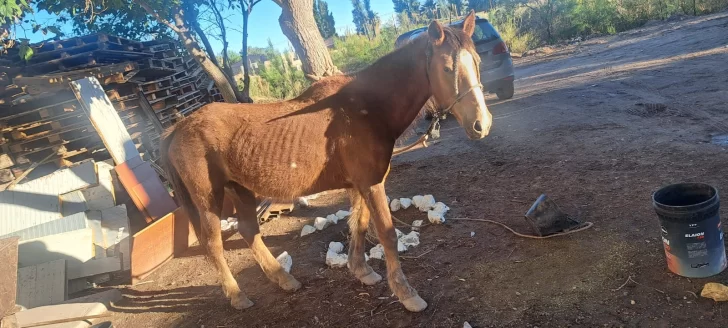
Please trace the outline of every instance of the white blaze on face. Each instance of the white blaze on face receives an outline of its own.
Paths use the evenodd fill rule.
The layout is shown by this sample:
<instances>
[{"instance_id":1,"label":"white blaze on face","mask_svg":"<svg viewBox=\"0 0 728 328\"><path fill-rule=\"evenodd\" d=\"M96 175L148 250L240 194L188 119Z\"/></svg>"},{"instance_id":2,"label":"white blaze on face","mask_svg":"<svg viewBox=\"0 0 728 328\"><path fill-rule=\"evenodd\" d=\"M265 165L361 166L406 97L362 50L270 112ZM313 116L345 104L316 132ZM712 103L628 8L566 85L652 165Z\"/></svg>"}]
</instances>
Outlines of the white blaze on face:
<instances>
[{"instance_id":1,"label":"white blaze on face","mask_svg":"<svg viewBox=\"0 0 728 328\"><path fill-rule=\"evenodd\" d=\"M472 54L468 51L461 48L459 56L460 61L459 65L464 69L460 72L464 71L466 83L459 86L459 93L464 93L474 86L480 83L476 66ZM474 88L471 92L475 99L478 108L479 114L478 116L482 117L482 120L487 120L487 109L482 88Z\"/></svg>"}]
</instances>

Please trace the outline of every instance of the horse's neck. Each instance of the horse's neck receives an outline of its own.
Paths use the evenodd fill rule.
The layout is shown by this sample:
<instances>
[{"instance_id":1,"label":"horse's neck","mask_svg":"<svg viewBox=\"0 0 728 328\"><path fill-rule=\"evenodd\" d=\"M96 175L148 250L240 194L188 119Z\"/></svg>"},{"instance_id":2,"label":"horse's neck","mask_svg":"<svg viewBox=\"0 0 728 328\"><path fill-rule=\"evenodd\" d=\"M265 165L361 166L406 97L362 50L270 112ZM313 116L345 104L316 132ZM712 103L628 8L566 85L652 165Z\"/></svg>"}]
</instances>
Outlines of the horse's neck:
<instances>
[{"instance_id":1,"label":"horse's neck","mask_svg":"<svg viewBox=\"0 0 728 328\"><path fill-rule=\"evenodd\" d=\"M395 51L382 58L366 69L357 74L358 85L361 89L357 90L369 108L367 110L377 117L371 118L380 120L382 125L388 127L392 136L396 139L406 130L417 117L420 111L431 95L430 83L427 77L425 52L427 44L425 40L417 40Z\"/></svg>"}]
</instances>

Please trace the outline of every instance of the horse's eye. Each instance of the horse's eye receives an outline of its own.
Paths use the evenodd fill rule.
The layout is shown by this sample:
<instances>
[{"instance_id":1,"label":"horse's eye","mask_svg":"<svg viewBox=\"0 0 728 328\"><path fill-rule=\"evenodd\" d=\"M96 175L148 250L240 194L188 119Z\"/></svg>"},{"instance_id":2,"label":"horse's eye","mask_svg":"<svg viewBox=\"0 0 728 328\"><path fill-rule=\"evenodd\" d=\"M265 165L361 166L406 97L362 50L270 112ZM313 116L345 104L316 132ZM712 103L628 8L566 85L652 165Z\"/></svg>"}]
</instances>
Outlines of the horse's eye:
<instances>
[{"instance_id":1,"label":"horse's eye","mask_svg":"<svg viewBox=\"0 0 728 328\"><path fill-rule=\"evenodd\" d=\"M452 71L452 69L448 67L445 67L444 70L446 73L451 73Z\"/></svg>"}]
</instances>

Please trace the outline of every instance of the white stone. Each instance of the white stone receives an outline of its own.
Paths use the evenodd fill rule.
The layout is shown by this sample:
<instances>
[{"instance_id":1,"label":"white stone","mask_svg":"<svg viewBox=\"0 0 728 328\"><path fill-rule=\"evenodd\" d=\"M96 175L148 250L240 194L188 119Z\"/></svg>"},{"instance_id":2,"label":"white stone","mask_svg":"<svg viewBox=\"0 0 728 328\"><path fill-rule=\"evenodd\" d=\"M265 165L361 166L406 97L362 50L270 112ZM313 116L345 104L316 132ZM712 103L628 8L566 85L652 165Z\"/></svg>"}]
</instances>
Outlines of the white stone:
<instances>
[{"instance_id":1,"label":"white stone","mask_svg":"<svg viewBox=\"0 0 728 328\"><path fill-rule=\"evenodd\" d=\"M400 230L395 228L396 235L398 239L402 237L404 235Z\"/></svg>"},{"instance_id":2,"label":"white stone","mask_svg":"<svg viewBox=\"0 0 728 328\"><path fill-rule=\"evenodd\" d=\"M424 195L418 206L417 204L416 206L420 211L425 212L426 212L432 209L435 204L435 200L433 196L431 195Z\"/></svg>"},{"instance_id":3,"label":"white stone","mask_svg":"<svg viewBox=\"0 0 728 328\"><path fill-rule=\"evenodd\" d=\"M472 327L466 320L463 325L463 328L472 328Z\"/></svg>"},{"instance_id":4,"label":"white stone","mask_svg":"<svg viewBox=\"0 0 728 328\"><path fill-rule=\"evenodd\" d=\"M238 221L237 218L233 217L228 217L226 220L230 223L236 222Z\"/></svg>"},{"instance_id":5,"label":"white stone","mask_svg":"<svg viewBox=\"0 0 728 328\"><path fill-rule=\"evenodd\" d=\"M432 211L428 211L428 220L433 224L441 224L445 222L444 214L440 212L434 211L430 210Z\"/></svg>"},{"instance_id":6,"label":"white stone","mask_svg":"<svg viewBox=\"0 0 728 328\"><path fill-rule=\"evenodd\" d=\"M470 235L472 237L476 236L475 235L475 232L471 232Z\"/></svg>"},{"instance_id":7,"label":"white stone","mask_svg":"<svg viewBox=\"0 0 728 328\"><path fill-rule=\"evenodd\" d=\"M330 250L328 251L327 252L326 259L326 263L329 267L336 268L342 268L347 266L348 260L348 255L346 254L339 254L331 250Z\"/></svg>"},{"instance_id":8,"label":"white stone","mask_svg":"<svg viewBox=\"0 0 728 328\"><path fill-rule=\"evenodd\" d=\"M304 225L301 231L300 237L301 236L302 237L309 234L314 233L316 230L316 228L312 226L308 225Z\"/></svg>"},{"instance_id":9,"label":"white stone","mask_svg":"<svg viewBox=\"0 0 728 328\"><path fill-rule=\"evenodd\" d=\"M291 268L293 263L292 262L292 257L286 252L288 251L285 251L279 255L276 259L282 267L287 273L290 273Z\"/></svg>"},{"instance_id":10,"label":"white stone","mask_svg":"<svg viewBox=\"0 0 728 328\"><path fill-rule=\"evenodd\" d=\"M388 196L386 196L387 202L389 205L390 201L390 197Z\"/></svg>"},{"instance_id":11,"label":"white stone","mask_svg":"<svg viewBox=\"0 0 728 328\"><path fill-rule=\"evenodd\" d=\"M238 231L238 222L234 222L232 228L234 231Z\"/></svg>"},{"instance_id":12,"label":"white stone","mask_svg":"<svg viewBox=\"0 0 728 328\"><path fill-rule=\"evenodd\" d=\"M398 246L397 244L398 252L403 252L407 251L407 247L401 242L403 241L398 240Z\"/></svg>"},{"instance_id":13,"label":"white stone","mask_svg":"<svg viewBox=\"0 0 728 328\"><path fill-rule=\"evenodd\" d=\"M384 259L384 249L382 244L377 244L377 245L371 248L369 252L369 256L372 258L382 260Z\"/></svg>"},{"instance_id":14,"label":"white stone","mask_svg":"<svg viewBox=\"0 0 728 328\"><path fill-rule=\"evenodd\" d=\"M395 199L390 202L390 208L391 212L395 212L401 209L400 199Z\"/></svg>"},{"instance_id":15,"label":"white stone","mask_svg":"<svg viewBox=\"0 0 728 328\"><path fill-rule=\"evenodd\" d=\"M314 222L314 227L319 231L324 229L330 225L333 224L325 218L321 217L317 217Z\"/></svg>"},{"instance_id":16,"label":"white stone","mask_svg":"<svg viewBox=\"0 0 728 328\"><path fill-rule=\"evenodd\" d=\"M331 214L332 215L328 215L326 218L327 221L334 225L338 223L339 218L340 219L337 215Z\"/></svg>"},{"instance_id":17,"label":"white stone","mask_svg":"<svg viewBox=\"0 0 728 328\"><path fill-rule=\"evenodd\" d=\"M335 213L335 214L339 219L343 219L351 215L352 214L348 211L340 210Z\"/></svg>"},{"instance_id":18,"label":"white stone","mask_svg":"<svg viewBox=\"0 0 728 328\"><path fill-rule=\"evenodd\" d=\"M300 207L306 208L310 206L308 199L305 197L300 197L296 199L296 201Z\"/></svg>"},{"instance_id":19,"label":"white stone","mask_svg":"<svg viewBox=\"0 0 728 328\"><path fill-rule=\"evenodd\" d=\"M402 209L408 209L412 204L412 200L409 198L401 198L399 199Z\"/></svg>"},{"instance_id":20,"label":"white stone","mask_svg":"<svg viewBox=\"0 0 728 328\"><path fill-rule=\"evenodd\" d=\"M416 231L420 229L423 223L423 220L414 220L412 223L412 230Z\"/></svg>"},{"instance_id":21,"label":"white stone","mask_svg":"<svg viewBox=\"0 0 728 328\"><path fill-rule=\"evenodd\" d=\"M343 252L344 248L344 245L340 242L330 242L328 249L328 251L332 251L337 254Z\"/></svg>"},{"instance_id":22,"label":"white stone","mask_svg":"<svg viewBox=\"0 0 728 328\"><path fill-rule=\"evenodd\" d=\"M419 237L419 233L415 231L411 231L410 233L399 238L399 241L407 247L407 248L414 247L418 246L420 243Z\"/></svg>"},{"instance_id":23,"label":"white stone","mask_svg":"<svg viewBox=\"0 0 728 328\"><path fill-rule=\"evenodd\" d=\"M419 208L422 201L424 197L420 195L415 195L417 196L412 197L412 204L417 208Z\"/></svg>"},{"instance_id":24,"label":"white stone","mask_svg":"<svg viewBox=\"0 0 728 328\"><path fill-rule=\"evenodd\" d=\"M230 224L227 220L223 219L221 221L220 219L221 226L221 230L223 231L227 231L231 229L232 228L232 224Z\"/></svg>"},{"instance_id":25,"label":"white stone","mask_svg":"<svg viewBox=\"0 0 728 328\"><path fill-rule=\"evenodd\" d=\"M441 202L438 202L433 205L432 210L442 212L443 214L450 210L450 209L448 206Z\"/></svg>"}]
</instances>

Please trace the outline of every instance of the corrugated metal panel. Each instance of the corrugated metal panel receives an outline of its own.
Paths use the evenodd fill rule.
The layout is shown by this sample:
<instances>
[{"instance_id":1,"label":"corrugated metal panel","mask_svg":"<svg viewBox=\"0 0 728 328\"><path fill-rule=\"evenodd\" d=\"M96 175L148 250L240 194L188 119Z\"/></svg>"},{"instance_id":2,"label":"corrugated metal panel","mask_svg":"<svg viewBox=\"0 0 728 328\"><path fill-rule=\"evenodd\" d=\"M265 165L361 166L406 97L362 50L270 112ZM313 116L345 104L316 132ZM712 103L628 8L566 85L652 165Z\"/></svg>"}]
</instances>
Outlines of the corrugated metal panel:
<instances>
[{"instance_id":1,"label":"corrugated metal panel","mask_svg":"<svg viewBox=\"0 0 728 328\"><path fill-rule=\"evenodd\" d=\"M20 237L22 241L30 239L39 238L55 234L73 231L86 228L87 226L87 217L85 212L81 212L60 219L54 220L21 230L0 236L0 239L15 236Z\"/></svg>"}]
</instances>

